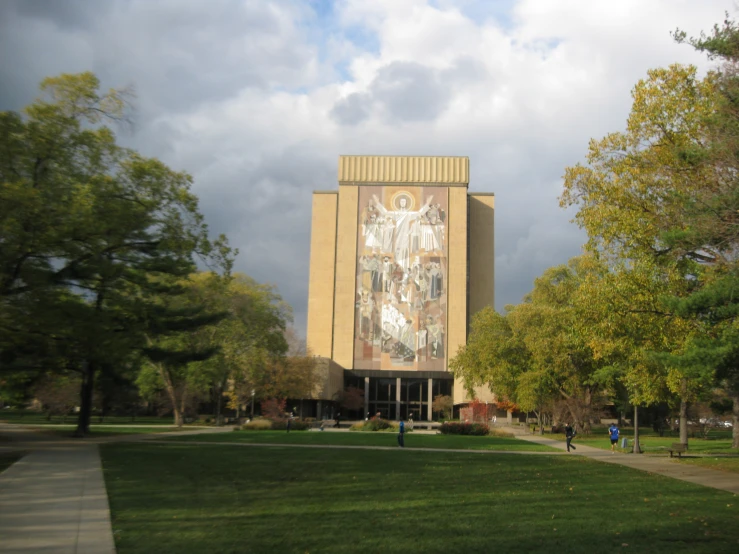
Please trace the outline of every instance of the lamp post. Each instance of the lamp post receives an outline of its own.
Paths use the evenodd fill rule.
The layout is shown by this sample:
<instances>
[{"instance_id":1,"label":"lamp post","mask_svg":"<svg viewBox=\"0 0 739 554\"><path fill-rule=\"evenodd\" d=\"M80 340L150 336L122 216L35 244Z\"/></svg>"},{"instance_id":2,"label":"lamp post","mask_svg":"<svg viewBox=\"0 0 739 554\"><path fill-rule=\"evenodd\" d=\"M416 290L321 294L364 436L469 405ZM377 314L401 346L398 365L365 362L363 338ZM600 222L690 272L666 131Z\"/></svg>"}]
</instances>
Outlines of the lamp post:
<instances>
[{"instance_id":1,"label":"lamp post","mask_svg":"<svg viewBox=\"0 0 739 554\"><path fill-rule=\"evenodd\" d=\"M251 405L251 418L253 421L254 415L254 405L255 395L255 391L253 388L251 391L251 398L252 396Z\"/></svg>"}]
</instances>

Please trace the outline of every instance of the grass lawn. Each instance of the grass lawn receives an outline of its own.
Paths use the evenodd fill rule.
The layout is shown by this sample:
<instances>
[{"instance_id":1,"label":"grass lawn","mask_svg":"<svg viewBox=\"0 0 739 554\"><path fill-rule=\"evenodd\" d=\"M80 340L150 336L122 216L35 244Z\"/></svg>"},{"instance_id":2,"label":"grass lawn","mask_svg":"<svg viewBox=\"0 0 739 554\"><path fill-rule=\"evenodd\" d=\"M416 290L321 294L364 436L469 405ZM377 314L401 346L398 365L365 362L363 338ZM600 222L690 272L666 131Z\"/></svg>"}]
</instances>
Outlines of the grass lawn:
<instances>
[{"instance_id":1,"label":"grass lawn","mask_svg":"<svg viewBox=\"0 0 739 554\"><path fill-rule=\"evenodd\" d=\"M696 454L739 454L738 450L730 448L732 443L730 432L728 433L715 433L715 438L704 439L700 438L688 438L689 453ZM679 437L660 437L656 433L643 434L640 428L640 447L646 454L655 453L667 454L665 447L669 447L674 443L679 442ZM576 445L580 443L597 448L611 449L610 441L605 431L588 435L580 434L576 436L573 442ZM622 438L629 438L629 447L625 450L630 452L633 444L633 430L629 430L621 433L618 445L620 446ZM565 438L563 434L544 435L564 442Z\"/></svg>"},{"instance_id":2,"label":"grass lawn","mask_svg":"<svg viewBox=\"0 0 739 554\"><path fill-rule=\"evenodd\" d=\"M101 451L118 553L277 552L281 553L416 552L448 554L459 552L564 552L735 553L739 542L739 500L735 495L663 477L575 457L485 455L405 450L379 451L291 449L282 447L243 449L224 446L113 444L101 447Z\"/></svg>"},{"instance_id":3,"label":"grass lawn","mask_svg":"<svg viewBox=\"0 0 739 554\"><path fill-rule=\"evenodd\" d=\"M283 431L236 431L229 433L194 435L169 439L176 440L218 442L234 442L282 444L335 445L350 446L397 446L397 434L388 432L330 432L304 431L287 433ZM528 442L514 438L449 435L435 435L408 433L405 438L405 448L438 448L484 450L557 452L559 450L546 446Z\"/></svg>"},{"instance_id":4,"label":"grass lawn","mask_svg":"<svg viewBox=\"0 0 739 554\"><path fill-rule=\"evenodd\" d=\"M90 437L99 437L114 436L122 434L144 434L177 431L178 427L158 426L154 427L134 426L132 427L118 426L111 427L90 425ZM43 426L30 425L29 429L35 430L46 435L50 435L64 437L71 437L77 425L65 425ZM186 431L186 428L181 429Z\"/></svg>"},{"instance_id":5,"label":"grass lawn","mask_svg":"<svg viewBox=\"0 0 739 554\"><path fill-rule=\"evenodd\" d=\"M708 457L682 458L679 462L707 468L736 473L739 473L739 456L731 458L727 457Z\"/></svg>"},{"instance_id":6,"label":"grass lawn","mask_svg":"<svg viewBox=\"0 0 739 554\"><path fill-rule=\"evenodd\" d=\"M8 453L0 453L0 474L9 467L22 457L22 454L14 452Z\"/></svg>"},{"instance_id":7,"label":"grass lawn","mask_svg":"<svg viewBox=\"0 0 739 554\"><path fill-rule=\"evenodd\" d=\"M57 416L53 416L48 420L46 414L39 412L12 410L0 410L0 422L20 424L46 425L55 424L75 424L77 420L77 415ZM171 416L163 418L155 417L138 417L132 420L132 418L127 416L108 416L104 417L102 423L97 416L93 416L91 422L108 425L173 425L173 419Z\"/></svg>"}]
</instances>

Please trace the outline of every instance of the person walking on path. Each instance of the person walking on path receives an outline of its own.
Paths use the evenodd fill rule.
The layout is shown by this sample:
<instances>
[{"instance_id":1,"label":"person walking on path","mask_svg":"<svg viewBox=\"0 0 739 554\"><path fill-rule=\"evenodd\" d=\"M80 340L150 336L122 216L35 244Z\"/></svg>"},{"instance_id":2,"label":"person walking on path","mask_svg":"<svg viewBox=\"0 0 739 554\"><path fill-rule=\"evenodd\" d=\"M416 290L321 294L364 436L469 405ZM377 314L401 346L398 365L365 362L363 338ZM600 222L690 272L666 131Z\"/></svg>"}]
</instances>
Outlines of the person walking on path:
<instances>
[{"instance_id":1,"label":"person walking on path","mask_svg":"<svg viewBox=\"0 0 739 554\"><path fill-rule=\"evenodd\" d=\"M341 414L337 413L335 419L335 423L334 427L336 428L340 428L340 415Z\"/></svg>"},{"instance_id":2,"label":"person walking on path","mask_svg":"<svg viewBox=\"0 0 739 554\"><path fill-rule=\"evenodd\" d=\"M399 426L399 431L397 439L400 447L404 447L404 441L405 425L403 420L401 420Z\"/></svg>"},{"instance_id":3,"label":"person walking on path","mask_svg":"<svg viewBox=\"0 0 739 554\"><path fill-rule=\"evenodd\" d=\"M576 450L575 446L570 443L574 437L576 433L570 423L568 423L565 428L566 443L567 447L567 452L570 452L570 449Z\"/></svg>"},{"instance_id":4,"label":"person walking on path","mask_svg":"<svg viewBox=\"0 0 739 554\"><path fill-rule=\"evenodd\" d=\"M615 447L618 441L619 437L619 430L616 424L614 422L608 429L611 445L612 454L615 454Z\"/></svg>"},{"instance_id":5,"label":"person walking on path","mask_svg":"<svg viewBox=\"0 0 739 554\"><path fill-rule=\"evenodd\" d=\"M286 428L287 433L290 433L292 422L292 417L289 417L287 421Z\"/></svg>"}]
</instances>

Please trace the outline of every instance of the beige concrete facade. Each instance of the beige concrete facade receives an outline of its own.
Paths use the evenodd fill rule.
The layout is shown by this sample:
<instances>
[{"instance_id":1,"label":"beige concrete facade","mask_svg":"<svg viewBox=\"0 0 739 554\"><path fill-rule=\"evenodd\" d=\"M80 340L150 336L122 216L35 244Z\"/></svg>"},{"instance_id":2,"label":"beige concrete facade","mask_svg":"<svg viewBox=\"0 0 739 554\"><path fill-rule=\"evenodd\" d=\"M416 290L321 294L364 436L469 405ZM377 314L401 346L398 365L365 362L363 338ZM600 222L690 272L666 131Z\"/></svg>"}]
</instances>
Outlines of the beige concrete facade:
<instances>
[{"instance_id":1,"label":"beige concrete facade","mask_svg":"<svg viewBox=\"0 0 739 554\"><path fill-rule=\"evenodd\" d=\"M340 156L339 163L339 175L338 179L340 183L416 183L420 184L427 183L462 186L466 188L469 181L469 159L465 157L398 156Z\"/></svg>"},{"instance_id":2,"label":"beige concrete facade","mask_svg":"<svg viewBox=\"0 0 739 554\"><path fill-rule=\"evenodd\" d=\"M309 280L307 335L307 343L310 347L311 354L328 358L332 357L333 347L334 286L335 277L337 208L338 210L338 192L315 192L313 196L311 235L311 258Z\"/></svg>"},{"instance_id":3,"label":"beige concrete facade","mask_svg":"<svg viewBox=\"0 0 739 554\"><path fill-rule=\"evenodd\" d=\"M449 222L448 226L449 248L448 259L449 263L448 276L448 317L447 324L448 344L447 361L455 356L459 347L466 344L467 332L467 245L468 241L467 214L467 192L465 188L454 188L449 190Z\"/></svg>"},{"instance_id":4,"label":"beige concrete facade","mask_svg":"<svg viewBox=\"0 0 739 554\"><path fill-rule=\"evenodd\" d=\"M418 192L424 199L433 195L447 210L445 224L445 261L447 273L444 277L445 319L442 326L445 337L445 347L440 367L448 368L448 362L466 342L470 318L478 310L494 303L494 198L491 193L468 194L469 159L465 157L340 156L337 191L314 192L313 203L307 344L312 353L329 361L321 361L327 377L317 393L321 399L330 400L343 387L337 381L341 370L360 371L354 368L356 347L361 354L362 342L355 335L364 324L358 314L359 287L368 274L359 264L358 228L362 251L368 252L361 230L366 223L367 200L360 205L360 187L376 187L385 194L385 202L404 187L443 187L446 191L443 195L438 191ZM380 372L391 371L400 386L401 377L415 378L416 370L388 367L377 362ZM468 401L463 387L455 382L453 393L455 405ZM491 391L480 389L475 396L482 401L493 401ZM365 190L363 198L369 198L370 192ZM368 349L372 345L363 337ZM417 201L417 211L423 199Z\"/></svg>"},{"instance_id":5,"label":"beige concrete facade","mask_svg":"<svg viewBox=\"0 0 739 554\"><path fill-rule=\"evenodd\" d=\"M469 248L470 252L469 283L469 322L474 314L486 306L494 306L495 295L494 290L494 257L495 253L494 244L494 194L469 194Z\"/></svg>"},{"instance_id":6,"label":"beige concrete facade","mask_svg":"<svg viewBox=\"0 0 739 554\"><path fill-rule=\"evenodd\" d=\"M354 309L356 298L355 284L357 247L356 235L358 222L358 188L354 186L348 186L340 185L339 190L339 211L337 221L337 242L333 339L334 343L332 359L347 370L351 368L353 359Z\"/></svg>"},{"instance_id":7,"label":"beige concrete facade","mask_svg":"<svg viewBox=\"0 0 739 554\"><path fill-rule=\"evenodd\" d=\"M343 390L343 375L344 369L329 358L325 357L316 357L316 369L318 376L318 384L313 393L313 399L330 400L335 399L339 393Z\"/></svg>"}]
</instances>

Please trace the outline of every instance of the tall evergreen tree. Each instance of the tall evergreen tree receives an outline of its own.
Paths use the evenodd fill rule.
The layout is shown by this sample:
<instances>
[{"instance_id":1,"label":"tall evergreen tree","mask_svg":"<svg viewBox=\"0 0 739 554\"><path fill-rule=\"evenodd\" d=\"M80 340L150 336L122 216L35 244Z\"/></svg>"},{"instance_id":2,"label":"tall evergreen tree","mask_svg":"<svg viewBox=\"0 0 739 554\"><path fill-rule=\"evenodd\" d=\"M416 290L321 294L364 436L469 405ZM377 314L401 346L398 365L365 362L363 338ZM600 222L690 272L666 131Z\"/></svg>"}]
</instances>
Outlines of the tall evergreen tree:
<instances>
[{"instance_id":1,"label":"tall evergreen tree","mask_svg":"<svg viewBox=\"0 0 739 554\"><path fill-rule=\"evenodd\" d=\"M176 287L163 284L193 272L197 256L229 272L232 255L224 236L211 243L195 195L190 192L192 177L118 145L113 130L105 124L125 118L126 98L124 91L99 92L99 81L91 72L45 79L41 84L42 96L21 113L0 113L0 349L7 360L4 370L18 366L30 341L40 344L48 354L40 362L45 365L52 359L82 374L78 435L88 433L95 377L101 371L112 371L132 352L143 347L143 337L152 328L165 329L164 321L178 316L161 312L157 296L179 294Z\"/></svg>"}]
</instances>

